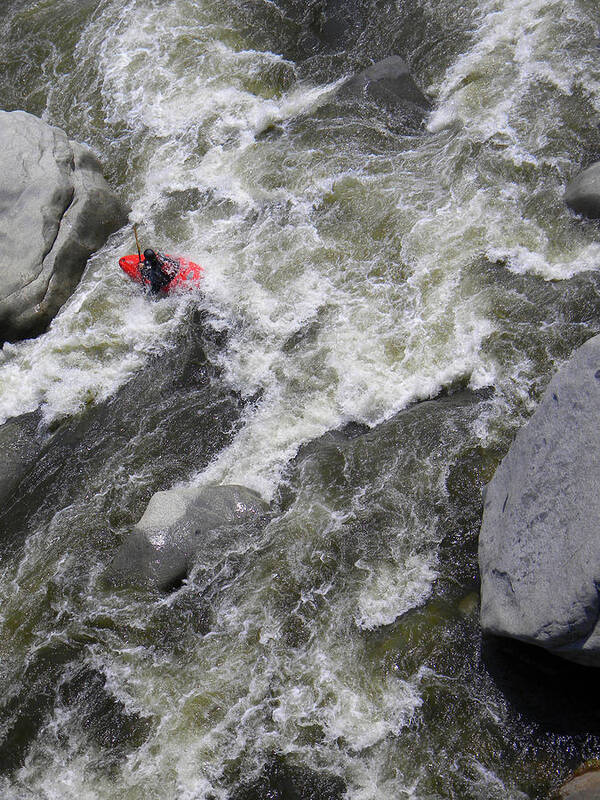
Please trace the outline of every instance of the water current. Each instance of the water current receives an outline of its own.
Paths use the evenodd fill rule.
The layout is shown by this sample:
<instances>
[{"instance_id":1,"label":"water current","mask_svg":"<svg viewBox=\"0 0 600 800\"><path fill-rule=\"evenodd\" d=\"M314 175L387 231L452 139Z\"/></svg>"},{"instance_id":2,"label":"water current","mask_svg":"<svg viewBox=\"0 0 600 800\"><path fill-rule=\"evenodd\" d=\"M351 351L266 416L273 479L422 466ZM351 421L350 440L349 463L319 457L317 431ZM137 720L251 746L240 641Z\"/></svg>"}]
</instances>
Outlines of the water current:
<instances>
[{"instance_id":1,"label":"water current","mask_svg":"<svg viewBox=\"0 0 600 800\"><path fill-rule=\"evenodd\" d=\"M0 580L1 796L8 798L298 799L401 800L544 798L558 779L600 747L598 722L567 716L574 701L561 683L539 698L538 675L553 669L482 638L478 627L476 547L483 487L557 366L600 328L600 233L596 225L570 216L561 198L568 179L600 155L600 74L597 5L589 0L367 0L349 3L240 0L5 0L0 15L0 107L34 112L95 149L113 186L129 202L144 245L186 255L206 266L203 293L151 302L116 267L118 256L135 249L131 229L120 230L91 258L78 289L45 334L34 340L5 345L0 355L0 422L35 410L53 437L5 519ZM274 516L260 535L199 559L190 579L172 594L108 588L102 571L153 492L178 484L242 483L273 502ZM402 56L433 105L421 129L407 129L387 109L336 103L336 88L344 78L393 53Z\"/></svg>"}]
</instances>

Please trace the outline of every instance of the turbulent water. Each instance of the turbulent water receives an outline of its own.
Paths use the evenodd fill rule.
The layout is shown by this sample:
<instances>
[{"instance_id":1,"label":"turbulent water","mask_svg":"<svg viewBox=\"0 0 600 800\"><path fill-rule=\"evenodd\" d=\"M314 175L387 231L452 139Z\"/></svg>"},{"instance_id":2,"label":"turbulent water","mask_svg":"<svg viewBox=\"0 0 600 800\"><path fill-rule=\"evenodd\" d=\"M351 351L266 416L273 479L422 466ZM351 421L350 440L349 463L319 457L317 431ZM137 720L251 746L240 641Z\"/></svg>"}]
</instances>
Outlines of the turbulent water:
<instances>
[{"instance_id":1,"label":"turbulent water","mask_svg":"<svg viewBox=\"0 0 600 800\"><path fill-rule=\"evenodd\" d=\"M337 5L259 0L5 0L0 19L0 106L36 113L95 149L113 186L128 200L144 246L187 255L205 266L203 294L151 302L115 268L119 256L135 249L131 229L121 230L91 259L78 289L45 334L32 341L5 345L0 355L0 421L38 409L54 436L6 518L0 582L1 794L7 798L301 798L346 797L350 800L543 798L556 781L600 746L596 721L561 717L564 686L532 703L540 665L518 667L521 694L507 676L513 655L481 640L477 622L476 538L481 514L480 492L557 365L600 328L600 232L569 214L561 198L568 179L600 154L600 76L597 5L589 0L383 1L347 3L348 29L329 41L318 24ZM153 492L177 484L242 483L273 502L273 517L260 536L200 557L190 579L172 595L109 589L101 573ZM340 80L392 53L404 57L433 107L420 130L404 128L389 110L336 102Z\"/></svg>"}]
</instances>

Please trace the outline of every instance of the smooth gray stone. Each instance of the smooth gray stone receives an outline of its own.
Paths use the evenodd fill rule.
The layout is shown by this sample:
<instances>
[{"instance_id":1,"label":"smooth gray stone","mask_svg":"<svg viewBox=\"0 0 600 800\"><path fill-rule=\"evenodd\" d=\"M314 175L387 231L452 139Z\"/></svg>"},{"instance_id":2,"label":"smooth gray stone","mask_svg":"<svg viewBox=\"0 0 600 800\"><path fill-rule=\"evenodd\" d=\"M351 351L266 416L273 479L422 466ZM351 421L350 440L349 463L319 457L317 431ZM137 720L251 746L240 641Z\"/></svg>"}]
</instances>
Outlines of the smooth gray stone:
<instances>
[{"instance_id":1,"label":"smooth gray stone","mask_svg":"<svg viewBox=\"0 0 600 800\"><path fill-rule=\"evenodd\" d=\"M398 56L390 56L355 75L342 85L339 91L341 97L353 97L367 96L381 105L392 108L402 105L414 106L418 114L422 116L423 111L430 110L431 104L412 78L408 66L404 60Z\"/></svg>"},{"instance_id":2,"label":"smooth gray stone","mask_svg":"<svg viewBox=\"0 0 600 800\"><path fill-rule=\"evenodd\" d=\"M69 140L64 132L27 113L0 111L0 261L0 341L12 341L36 335L44 330L77 286L90 255L104 244L110 234L126 223L128 210L112 191L103 177L99 162L88 148Z\"/></svg>"},{"instance_id":3,"label":"smooth gray stone","mask_svg":"<svg viewBox=\"0 0 600 800\"><path fill-rule=\"evenodd\" d=\"M596 162L581 172L568 184L564 197L566 204L574 211L587 217L594 219L600 218L600 162Z\"/></svg>"},{"instance_id":4,"label":"smooth gray stone","mask_svg":"<svg viewBox=\"0 0 600 800\"><path fill-rule=\"evenodd\" d=\"M583 664L600 666L599 587L600 581L600 337L596 336L579 348L552 380L531 420L522 428L487 488L479 546L482 600L481 621L484 631L538 645L560 656Z\"/></svg>"},{"instance_id":5,"label":"smooth gray stone","mask_svg":"<svg viewBox=\"0 0 600 800\"><path fill-rule=\"evenodd\" d=\"M185 578L200 550L207 568L242 537L251 536L269 509L257 493L243 486L225 485L201 488L184 488L158 492L151 499L142 517L120 548L107 573L108 580L115 585L137 583L165 590Z\"/></svg>"}]
</instances>

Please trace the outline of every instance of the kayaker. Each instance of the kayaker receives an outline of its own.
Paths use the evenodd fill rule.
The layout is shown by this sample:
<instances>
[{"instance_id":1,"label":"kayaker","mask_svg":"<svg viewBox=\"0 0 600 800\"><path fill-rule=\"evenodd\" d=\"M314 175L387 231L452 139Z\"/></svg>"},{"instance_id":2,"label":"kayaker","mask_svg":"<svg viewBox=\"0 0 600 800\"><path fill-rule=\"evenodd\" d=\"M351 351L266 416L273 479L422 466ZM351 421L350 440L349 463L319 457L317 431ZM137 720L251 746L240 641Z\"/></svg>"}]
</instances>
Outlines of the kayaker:
<instances>
[{"instance_id":1,"label":"kayaker","mask_svg":"<svg viewBox=\"0 0 600 800\"><path fill-rule=\"evenodd\" d=\"M163 255L149 248L144 251L144 260L143 265L139 267L141 275L150 282L151 290L153 294L158 294L160 290L166 287L175 276L172 269L172 265L169 263L170 259L166 259Z\"/></svg>"}]
</instances>

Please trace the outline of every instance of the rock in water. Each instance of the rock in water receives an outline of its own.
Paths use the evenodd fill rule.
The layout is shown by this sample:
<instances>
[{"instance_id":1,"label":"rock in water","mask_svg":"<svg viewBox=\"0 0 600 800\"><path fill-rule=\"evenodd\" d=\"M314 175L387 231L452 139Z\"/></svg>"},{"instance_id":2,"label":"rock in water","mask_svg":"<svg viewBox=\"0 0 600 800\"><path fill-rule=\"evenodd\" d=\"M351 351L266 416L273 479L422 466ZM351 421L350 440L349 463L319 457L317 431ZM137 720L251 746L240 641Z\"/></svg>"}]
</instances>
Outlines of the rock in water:
<instances>
[{"instance_id":1,"label":"rock in water","mask_svg":"<svg viewBox=\"0 0 600 800\"><path fill-rule=\"evenodd\" d=\"M44 330L74 290L82 274L89 256L102 245L110 234L127 222L127 209L111 190L102 175L99 162L89 149L68 139L64 132L27 113L0 111L0 238L3 242L0 257L0 341L12 341L36 335Z\"/></svg>"},{"instance_id":2,"label":"rock in water","mask_svg":"<svg viewBox=\"0 0 600 800\"><path fill-rule=\"evenodd\" d=\"M571 777L553 796L553 800L597 800L600 796L600 771L596 766L595 768L585 769Z\"/></svg>"},{"instance_id":3,"label":"rock in water","mask_svg":"<svg viewBox=\"0 0 600 800\"><path fill-rule=\"evenodd\" d=\"M598 533L600 512L600 336L596 336L581 347L553 378L531 420L522 428L487 488L479 547L482 593L481 620L484 631L535 644L565 658L584 664L600 666L599 588L600 584L600 539Z\"/></svg>"},{"instance_id":4,"label":"rock in water","mask_svg":"<svg viewBox=\"0 0 600 800\"><path fill-rule=\"evenodd\" d=\"M376 101L379 105L392 109L399 107L412 107L414 116L421 123L424 112L431 110L431 105L412 77L407 64L398 56L390 56L355 75L342 85L339 94L344 97L365 95Z\"/></svg>"},{"instance_id":5,"label":"rock in water","mask_svg":"<svg viewBox=\"0 0 600 800\"><path fill-rule=\"evenodd\" d=\"M268 508L257 493L243 486L226 485L201 488L184 488L158 492L151 499L142 517L120 548L108 572L109 581L117 585L136 583L167 590L186 577L199 550L208 563L225 552L228 545L239 541L240 537L252 535L253 527L263 520Z\"/></svg>"},{"instance_id":6,"label":"rock in water","mask_svg":"<svg viewBox=\"0 0 600 800\"><path fill-rule=\"evenodd\" d=\"M353 118L361 120L368 119L372 122L376 119L389 130L396 130L403 133L411 131L421 131L427 114L431 109L431 105L412 77L405 61L398 56L391 56L357 73L342 83L323 104L316 113L327 117L345 115L349 121Z\"/></svg>"},{"instance_id":7,"label":"rock in water","mask_svg":"<svg viewBox=\"0 0 600 800\"><path fill-rule=\"evenodd\" d=\"M584 170L569 183L566 190L564 198L567 205L575 212L593 219L600 218L600 162L596 162Z\"/></svg>"}]
</instances>

